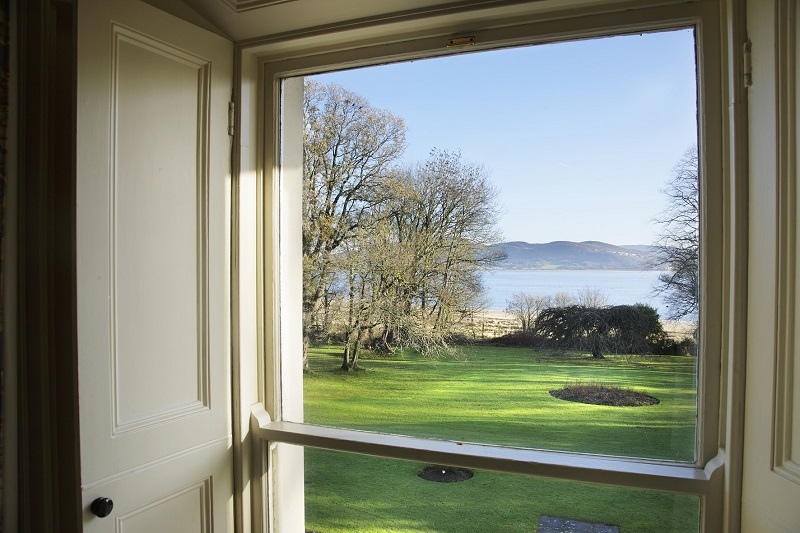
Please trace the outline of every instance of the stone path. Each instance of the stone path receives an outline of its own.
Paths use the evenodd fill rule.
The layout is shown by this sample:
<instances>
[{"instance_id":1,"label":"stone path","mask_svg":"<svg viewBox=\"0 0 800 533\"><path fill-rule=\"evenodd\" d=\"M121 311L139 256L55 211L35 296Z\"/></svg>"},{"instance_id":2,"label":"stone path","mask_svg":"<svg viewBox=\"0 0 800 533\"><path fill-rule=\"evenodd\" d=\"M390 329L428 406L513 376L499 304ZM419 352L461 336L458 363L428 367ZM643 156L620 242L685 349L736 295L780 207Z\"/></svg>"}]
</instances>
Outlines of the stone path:
<instances>
[{"instance_id":1,"label":"stone path","mask_svg":"<svg viewBox=\"0 0 800 533\"><path fill-rule=\"evenodd\" d=\"M540 516L538 527L538 533L620 533L619 526L613 525L585 522L564 518L545 516Z\"/></svg>"}]
</instances>

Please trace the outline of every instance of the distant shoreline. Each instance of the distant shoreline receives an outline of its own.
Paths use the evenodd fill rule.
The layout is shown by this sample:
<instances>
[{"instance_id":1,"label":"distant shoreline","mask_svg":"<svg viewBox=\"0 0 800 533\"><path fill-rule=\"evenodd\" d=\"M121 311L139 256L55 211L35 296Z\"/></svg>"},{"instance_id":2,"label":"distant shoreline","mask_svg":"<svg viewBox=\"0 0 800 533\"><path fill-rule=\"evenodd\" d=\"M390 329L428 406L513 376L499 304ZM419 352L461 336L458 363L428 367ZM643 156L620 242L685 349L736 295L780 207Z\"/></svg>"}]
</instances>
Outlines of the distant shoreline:
<instances>
[{"instance_id":1,"label":"distant shoreline","mask_svg":"<svg viewBox=\"0 0 800 533\"><path fill-rule=\"evenodd\" d=\"M554 241L547 243L529 243L522 241L510 241L489 246L495 252L501 254L502 260L497 261L496 268L507 270L527 269L540 270L623 270L627 271L646 270L659 270L658 251L656 247L644 245L620 246L598 241Z\"/></svg>"}]
</instances>

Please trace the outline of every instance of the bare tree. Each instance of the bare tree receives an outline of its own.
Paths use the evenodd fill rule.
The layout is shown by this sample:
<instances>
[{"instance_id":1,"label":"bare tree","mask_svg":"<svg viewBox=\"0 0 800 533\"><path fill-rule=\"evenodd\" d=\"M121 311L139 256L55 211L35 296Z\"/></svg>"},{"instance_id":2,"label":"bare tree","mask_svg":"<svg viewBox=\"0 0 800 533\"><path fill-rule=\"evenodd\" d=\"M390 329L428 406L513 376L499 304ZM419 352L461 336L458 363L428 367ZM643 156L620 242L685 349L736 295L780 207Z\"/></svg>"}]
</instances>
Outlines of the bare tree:
<instances>
[{"instance_id":1,"label":"bare tree","mask_svg":"<svg viewBox=\"0 0 800 533\"><path fill-rule=\"evenodd\" d=\"M318 311L335 274L332 265L333 253L347 240L372 221L374 208L386 200L379 185L389 178L393 166L405 148L405 122L387 111L372 107L363 97L337 85L325 85L306 79L304 90L303 199L303 282L304 337L307 344L309 333L318 320Z\"/></svg>"},{"instance_id":2,"label":"bare tree","mask_svg":"<svg viewBox=\"0 0 800 533\"><path fill-rule=\"evenodd\" d=\"M532 330L536 318L543 309L553 306L553 299L549 296L539 296L521 292L517 292L507 301L506 312L514 316L520 322L523 333Z\"/></svg>"},{"instance_id":3,"label":"bare tree","mask_svg":"<svg viewBox=\"0 0 800 533\"><path fill-rule=\"evenodd\" d=\"M587 287L578 292L576 300L577 300L577 305L590 308L600 308L606 306L608 303L608 297L603 292L596 288L591 287Z\"/></svg>"},{"instance_id":4,"label":"bare tree","mask_svg":"<svg viewBox=\"0 0 800 533\"><path fill-rule=\"evenodd\" d=\"M587 288L580 291L575 297L565 292L559 292L552 296L538 296L522 292L514 293L507 303L505 311L513 316L519 321L523 331L533 330L537 317L544 309L553 308L564 308L577 305L586 308L602 308L608 304L608 297L599 290L594 288Z\"/></svg>"},{"instance_id":5,"label":"bare tree","mask_svg":"<svg viewBox=\"0 0 800 533\"><path fill-rule=\"evenodd\" d=\"M394 184L395 198L390 211L396 235L398 252L404 257L405 263L398 286L398 300L404 302L403 327L397 332L409 339L444 339L453 325L466 317L473 309L482 292L479 270L503 257L488 246L501 239L496 227L499 211L495 202L497 193L490 182L484 167L463 161L460 153L434 150L425 162L409 168Z\"/></svg>"},{"instance_id":6,"label":"bare tree","mask_svg":"<svg viewBox=\"0 0 800 533\"><path fill-rule=\"evenodd\" d=\"M657 261L668 268L669 272L659 276L660 285L655 290L660 293L669 309L665 316L670 319L697 318L699 299L699 174L697 146L691 146L673 168L673 175L663 191L668 199L668 206L656 221L661 225L661 231L655 244Z\"/></svg>"},{"instance_id":7,"label":"bare tree","mask_svg":"<svg viewBox=\"0 0 800 533\"><path fill-rule=\"evenodd\" d=\"M381 322L376 319L381 297L381 264L369 253L374 249L369 240L370 232L360 232L356 237L343 243L344 252L340 260L341 271L344 275L344 284L347 290L346 305L346 316L343 335L344 344L342 370L349 371L358 369L359 354L371 330Z\"/></svg>"},{"instance_id":8,"label":"bare tree","mask_svg":"<svg viewBox=\"0 0 800 533\"><path fill-rule=\"evenodd\" d=\"M561 291L563 292L557 292L553 297L553 307L565 307L576 304L575 298L571 294Z\"/></svg>"},{"instance_id":9,"label":"bare tree","mask_svg":"<svg viewBox=\"0 0 800 533\"><path fill-rule=\"evenodd\" d=\"M404 254L400 254L393 237L390 222L379 215L377 220L369 228L361 231L342 245L344 252L337 257L337 265L347 292L344 309L343 332L344 347L342 369L348 371L357 369L360 351L368 345L373 348L389 350L391 341L386 330L386 323L394 323L401 309L397 304L397 288L401 278L397 275L404 265Z\"/></svg>"},{"instance_id":10,"label":"bare tree","mask_svg":"<svg viewBox=\"0 0 800 533\"><path fill-rule=\"evenodd\" d=\"M345 342L342 367L349 370L357 367L359 349L367 345L388 349L391 343L406 343L425 352L444 347L454 325L468 316L482 290L478 269L501 257L488 246L500 240L495 228L498 212L495 202L496 194L483 167L462 161L460 153L434 150L425 162L400 171L396 165L405 143L405 126L402 120L386 111L373 108L364 98L336 85L322 85L308 79L305 86L304 110L303 275L304 344L308 344L312 332L326 333L334 321ZM325 305L338 297L337 316Z\"/></svg>"}]
</instances>

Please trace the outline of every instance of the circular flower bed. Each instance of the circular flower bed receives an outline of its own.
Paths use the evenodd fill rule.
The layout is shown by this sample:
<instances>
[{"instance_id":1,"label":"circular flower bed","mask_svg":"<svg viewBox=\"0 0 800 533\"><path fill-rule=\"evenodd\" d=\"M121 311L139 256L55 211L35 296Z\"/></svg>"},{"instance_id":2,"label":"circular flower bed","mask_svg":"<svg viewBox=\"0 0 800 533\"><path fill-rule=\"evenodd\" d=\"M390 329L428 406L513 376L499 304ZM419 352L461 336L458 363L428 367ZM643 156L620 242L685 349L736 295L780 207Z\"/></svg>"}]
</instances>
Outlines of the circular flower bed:
<instances>
[{"instance_id":1,"label":"circular flower bed","mask_svg":"<svg viewBox=\"0 0 800 533\"><path fill-rule=\"evenodd\" d=\"M556 398L568 401L597 405L616 406L635 406L654 405L660 403L660 400L652 396L642 393L617 387L592 384L586 385L579 384L549 391L550 395Z\"/></svg>"}]
</instances>

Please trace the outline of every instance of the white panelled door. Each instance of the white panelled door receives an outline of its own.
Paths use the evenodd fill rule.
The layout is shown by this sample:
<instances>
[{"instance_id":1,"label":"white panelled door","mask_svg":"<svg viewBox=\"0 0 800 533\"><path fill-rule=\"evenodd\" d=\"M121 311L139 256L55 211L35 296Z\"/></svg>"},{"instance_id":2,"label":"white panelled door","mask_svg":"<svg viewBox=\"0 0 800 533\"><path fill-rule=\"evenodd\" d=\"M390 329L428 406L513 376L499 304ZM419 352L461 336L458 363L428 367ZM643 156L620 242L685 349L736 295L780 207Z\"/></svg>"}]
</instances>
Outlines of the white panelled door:
<instances>
[{"instance_id":1,"label":"white panelled door","mask_svg":"<svg viewBox=\"0 0 800 533\"><path fill-rule=\"evenodd\" d=\"M742 532L800 532L800 242L800 205L797 152L800 135L800 0L748 0L747 25L752 47L752 83L749 89L750 229L748 279L748 351L745 414L745 455L743 473Z\"/></svg>"},{"instance_id":2,"label":"white panelled door","mask_svg":"<svg viewBox=\"0 0 800 533\"><path fill-rule=\"evenodd\" d=\"M232 527L232 474L229 339L228 205L230 142L228 135L228 102L231 96L233 43L136 0L83 0L79 1L78 129L78 207L77 212L79 364L82 476L85 532L225 532ZM97 498L109 498L114 504L108 516L98 517L89 510Z\"/></svg>"}]
</instances>

